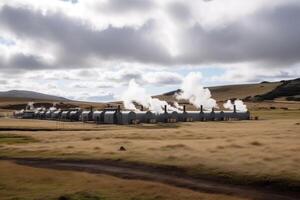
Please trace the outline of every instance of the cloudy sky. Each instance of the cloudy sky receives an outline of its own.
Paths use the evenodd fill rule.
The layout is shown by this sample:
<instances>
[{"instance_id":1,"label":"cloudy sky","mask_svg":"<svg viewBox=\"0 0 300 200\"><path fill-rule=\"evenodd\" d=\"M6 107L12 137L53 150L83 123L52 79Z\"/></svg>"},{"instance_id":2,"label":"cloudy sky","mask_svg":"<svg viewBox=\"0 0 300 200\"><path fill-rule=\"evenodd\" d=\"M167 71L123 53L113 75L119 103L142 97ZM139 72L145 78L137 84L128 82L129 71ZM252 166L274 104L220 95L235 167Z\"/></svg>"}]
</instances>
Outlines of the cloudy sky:
<instances>
[{"instance_id":1,"label":"cloudy sky","mask_svg":"<svg viewBox=\"0 0 300 200\"><path fill-rule=\"evenodd\" d=\"M0 0L0 91L15 89L32 90L66 97L79 100L104 101L117 99L130 80L134 78L139 83L144 85L152 95L178 88L183 77L190 72L201 72L203 76L203 84L207 86L212 85L247 83L269 80L293 79L300 76L300 0L254 0L248 1L232 0L49 0Z\"/></svg>"}]
</instances>

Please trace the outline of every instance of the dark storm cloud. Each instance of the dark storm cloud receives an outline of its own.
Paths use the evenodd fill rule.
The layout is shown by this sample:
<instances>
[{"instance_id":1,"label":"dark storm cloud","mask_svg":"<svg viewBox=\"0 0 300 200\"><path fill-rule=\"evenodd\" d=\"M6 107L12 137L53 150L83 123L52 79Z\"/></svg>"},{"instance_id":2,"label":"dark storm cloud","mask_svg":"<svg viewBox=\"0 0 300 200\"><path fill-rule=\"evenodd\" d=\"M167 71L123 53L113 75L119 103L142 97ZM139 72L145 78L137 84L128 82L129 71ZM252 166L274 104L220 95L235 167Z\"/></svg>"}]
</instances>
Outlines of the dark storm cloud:
<instances>
[{"instance_id":1,"label":"dark storm cloud","mask_svg":"<svg viewBox=\"0 0 300 200\"><path fill-rule=\"evenodd\" d=\"M43 63L42 58L39 57L34 55L16 54L10 60L10 64L15 68L22 68L30 70L33 69L41 69L45 67L47 66L45 65L47 64Z\"/></svg>"},{"instance_id":2,"label":"dark storm cloud","mask_svg":"<svg viewBox=\"0 0 300 200\"><path fill-rule=\"evenodd\" d=\"M275 65L280 66L293 64L300 61L300 4L295 5L287 5L275 8L260 10L255 14L218 28L207 30L199 25L195 25L191 29L187 31L186 38L182 42L184 53L181 58L183 63L192 63L196 64L202 62L206 63L217 62L223 63L246 62L259 62L271 67Z\"/></svg>"},{"instance_id":3,"label":"dark storm cloud","mask_svg":"<svg viewBox=\"0 0 300 200\"><path fill-rule=\"evenodd\" d=\"M48 66L38 55L14 55L8 62L0 61L0 68L40 69L45 68L72 68L97 67L97 63L90 63L95 58L100 60L151 63L164 65L185 64L228 63L244 62L261 63L265 66L286 66L300 62L300 3L262 9L253 14L223 25L207 29L198 24L186 29L182 28L183 36L176 39L179 43L180 56L171 57L165 47L151 33L155 26L150 22L138 28L125 26L121 27L109 26L102 30L94 30L92 26L77 19L68 17L61 13L48 12L44 14L39 11L28 8L4 6L0 11L0 28L7 30L20 39L33 42L36 46L40 46L42 54L47 50L47 45L53 46L56 63ZM126 6L142 9L148 7L144 1L134 0L110 0L111 5L117 2L121 2L118 9L127 9ZM184 5L175 3L169 7L171 14L181 19L190 18L189 10Z\"/></svg>"},{"instance_id":4,"label":"dark storm cloud","mask_svg":"<svg viewBox=\"0 0 300 200\"><path fill-rule=\"evenodd\" d=\"M59 62L57 67L82 67L89 58L93 57L116 60L121 60L136 61L148 63L164 63L168 61L168 54L164 47L155 40L151 35L151 23L146 24L139 29L128 27L124 27L118 28L110 26L103 30L94 30L88 25L76 19L71 19L60 13L50 13L45 15L40 12L33 11L29 9L4 6L0 13L0 25L10 31L18 37L22 39L30 40L39 44L44 45L50 44L57 46L56 58Z\"/></svg>"},{"instance_id":5,"label":"dark storm cloud","mask_svg":"<svg viewBox=\"0 0 300 200\"><path fill-rule=\"evenodd\" d=\"M14 70L34 70L47 68L48 66L43 60L41 57L34 55L27 55L20 53L18 53L13 55L8 59L3 58L5 57L0 56L0 69L3 71Z\"/></svg>"}]
</instances>

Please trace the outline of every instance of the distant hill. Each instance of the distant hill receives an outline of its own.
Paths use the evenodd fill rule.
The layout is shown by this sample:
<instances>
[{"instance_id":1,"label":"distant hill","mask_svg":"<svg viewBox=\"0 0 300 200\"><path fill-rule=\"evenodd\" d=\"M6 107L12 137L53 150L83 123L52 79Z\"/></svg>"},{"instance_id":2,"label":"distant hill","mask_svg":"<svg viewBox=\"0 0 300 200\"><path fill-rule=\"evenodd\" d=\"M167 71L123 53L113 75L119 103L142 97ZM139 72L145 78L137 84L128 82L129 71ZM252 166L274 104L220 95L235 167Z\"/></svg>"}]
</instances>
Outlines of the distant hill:
<instances>
[{"instance_id":1,"label":"distant hill","mask_svg":"<svg viewBox=\"0 0 300 200\"><path fill-rule=\"evenodd\" d=\"M282 84L278 86L273 90L261 95L258 95L254 98L256 98L259 100L272 100L277 98L286 97L287 100L298 100L299 102L300 90L300 78L296 79L287 81L281 81Z\"/></svg>"},{"instance_id":2,"label":"distant hill","mask_svg":"<svg viewBox=\"0 0 300 200\"><path fill-rule=\"evenodd\" d=\"M38 100L57 101L70 101L67 99L62 97L51 95L35 92L31 91L21 90L9 90L11 91L0 92L0 98L16 99L20 99L33 100L31 101Z\"/></svg>"},{"instance_id":3,"label":"distant hill","mask_svg":"<svg viewBox=\"0 0 300 200\"><path fill-rule=\"evenodd\" d=\"M262 95L271 91L282 84L282 82L261 82L263 83L252 84L230 85L221 86L209 87L207 88L211 91L212 97L218 101L225 101L229 99L233 99L237 98L242 99L249 99L253 97L258 95ZM155 96L157 97L164 100L169 101L173 101L174 99L174 95L179 92L180 92L180 89L177 90L168 92L161 95Z\"/></svg>"}]
</instances>

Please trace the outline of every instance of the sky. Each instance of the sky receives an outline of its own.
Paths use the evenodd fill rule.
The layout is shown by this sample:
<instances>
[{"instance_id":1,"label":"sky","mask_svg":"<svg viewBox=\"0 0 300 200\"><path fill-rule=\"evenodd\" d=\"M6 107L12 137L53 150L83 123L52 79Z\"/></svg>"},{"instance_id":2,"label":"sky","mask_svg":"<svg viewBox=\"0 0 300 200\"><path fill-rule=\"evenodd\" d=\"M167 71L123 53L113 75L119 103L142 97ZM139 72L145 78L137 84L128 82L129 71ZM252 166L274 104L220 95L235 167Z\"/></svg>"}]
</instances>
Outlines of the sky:
<instances>
[{"instance_id":1,"label":"sky","mask_svg":"<svg viewBox=\"0 0 300 200\"><path fill-rule=\"evenodd\" d=\"M263 81L273 81L296 78L300 77L300 0L253 0L249 1L231 0L71 0L0 0L0 91L14 90L29 90L61 96L76 100L91 101L105 101L118 100L132 78L145 87L150 94L158 94L178 88L185 76L191 72L202 72L202 84L208 86L230 84L253 83Z\"/></svg>"}]
</instances>

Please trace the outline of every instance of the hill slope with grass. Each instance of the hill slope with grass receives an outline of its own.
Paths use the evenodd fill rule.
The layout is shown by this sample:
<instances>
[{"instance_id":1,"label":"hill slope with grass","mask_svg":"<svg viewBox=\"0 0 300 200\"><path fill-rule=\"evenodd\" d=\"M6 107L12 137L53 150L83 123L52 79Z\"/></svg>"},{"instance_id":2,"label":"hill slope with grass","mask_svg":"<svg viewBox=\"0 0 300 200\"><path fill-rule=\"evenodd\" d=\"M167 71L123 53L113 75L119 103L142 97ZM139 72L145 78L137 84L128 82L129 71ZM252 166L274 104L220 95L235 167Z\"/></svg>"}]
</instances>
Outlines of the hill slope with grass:
<instances>
[{"instance_id":1,"label":"hill slope with grass","mask_svg":"<svg viewBox=\"0 0 300 200\"><path fill-rule=\"evenodd\" d=\"M278 86L273 90L262 95L259 95L255 97L261 100L273 100L277 98L281 98L284 97L288 100L291 100L300 101L300 78L296 79L287 81L282 81L282 84Z\"/></svg>"},{"instance_id":2,"label":"hill slope with grass","mask_svg":"<svg viewBox=\"0 0 300 200\"><path fill-rule=\"evenodd\" d=\"M261 82L263 83L251 84L229 85L221 86L209 87L207 88L211 91L212 97L218 101L225 101L229 99L233 99L237 98L242 99L250 99L250 98L258 95L262 95L264 94L272 91L279 86L282 85L282 82ZM179 92L180 92L179 88L178 90L173 91L156 96L157 97L164 100L171 101L175 100L175 99L174 95Z\"/></svg>"},{"instance_id":3,"label":"hill slope with grass","mask_svg":"<svg viewBox=\"0 0 300 200\"><path fill-rule=\"evenodd\" d=\"M9 90L11 91L0 92L0 98L3 99L18 99L35 100L41 100L58 101L69 101L67 98L51 95L40 93L32 91L20 90Z\"/></svg>"}]
</instances>

